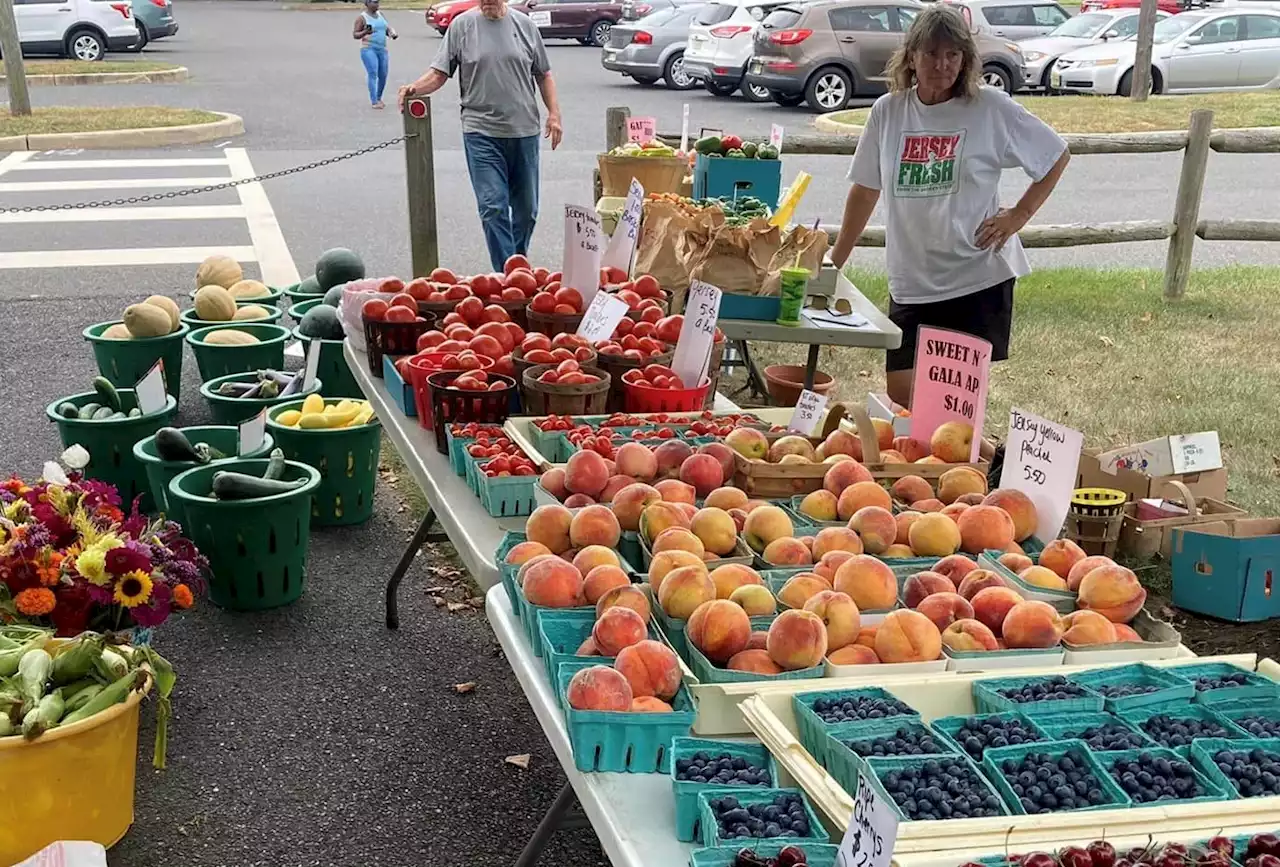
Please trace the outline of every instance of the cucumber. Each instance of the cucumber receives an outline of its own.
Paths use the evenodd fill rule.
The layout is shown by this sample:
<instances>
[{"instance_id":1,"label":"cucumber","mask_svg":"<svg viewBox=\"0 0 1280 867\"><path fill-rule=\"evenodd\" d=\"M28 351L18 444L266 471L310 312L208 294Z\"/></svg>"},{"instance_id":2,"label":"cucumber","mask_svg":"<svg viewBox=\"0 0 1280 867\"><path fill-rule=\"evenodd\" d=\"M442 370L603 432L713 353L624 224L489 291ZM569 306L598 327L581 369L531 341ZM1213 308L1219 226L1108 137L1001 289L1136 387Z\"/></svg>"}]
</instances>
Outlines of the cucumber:
<instances>
[{"instance_id":1,"label":"cucumber","mask_svg":"<svg viewBox=\"0 0 1280 867\"><path fill-rule=\"evenodd\" d=\"M122 406L121 401L118 393L115 387L108 379L100 375L93 379L93 387L95 391L100 398L103 405L109 407L114 411L122 411Z\"/></svg>"},{"instance_id":2,"label":"cucumber","mask_svg":"<svg viewBox=\"0 0 1280 867\"><path fill-rule=\"evenodd\" d=\"M164 461L187 461L199 463L207 463L208 459L202 456L182 431L172 427L162 427L156 433L154 438L157 455Z\"/></svg>"},{"instance_id":3,"label":"cucumber","mask_svg":"<svg viewBox=\"0 0 1280 867\"><path fill-rule=\"evenodd\" d=\"M207 463L212 461L225 459L227 455L206 443L196 443L195 449L199 456L201 463Z\"/></svg>"},{"instance_id":4,"label":"cucumber","mask_svg":"<svg viewBox=\"0 0 1280 867\"><path fill-rule=\"evenodd\" d=\"M80 407L79 412L79 420L91 420L96 412L103 406L95 402L91 402Z\"/></svg>"},{"instance_id":5,"label":"cucumber","mask_svg":"<svg viewBox=\"0 0 1280 867\"><path fill-rule=\"evenodd\" d=\"M56 408L57 414L68 419L79 419L80 409L70 402L64 402Z\"/></svg>"},{"instance_id":6,"label":"cucumber","mask_svg":"<svg viewBox=\"0 0 1280 867\"><path fill-rule=\"evenodd\" d=\"M93 420L106 420L112 417L116 412L109 406L102 406L94 412L91 418Z\"/></svg>"},{"instance_id":7,"label":"cucumber","mask_svg":"<svg viewBox=\"0 0 1280 867\"><path fill-rule=\"evenodd\" d=\"M126 414L122 411L116 411L106 418L109 420L118 420L127 418Z\"/></svg>"},{"instance_id":8,"label":"cucumber","mask_svg":"<svg viewBox=\"0 0 1280 867\"><path fill-rule=\"evenodd\" d=\"M285 461L284 454L281 448L277 447L270 452L268 464L263 476L264 479L271 480L278 480L282 478L285 467Z\"/></svg>"},{"instance_id":9,"label":"cucumber","mask_svg":"<svg viewBox=\"0 0 1280 867\"><path fill-rule=\"evenodd\" d=\"M308 483L306 478L289 481L269 479L236 472L215 472L212 482L212 492L218 500L242 500L262 498L292 491Z\"/></svg>"}]
</instances>

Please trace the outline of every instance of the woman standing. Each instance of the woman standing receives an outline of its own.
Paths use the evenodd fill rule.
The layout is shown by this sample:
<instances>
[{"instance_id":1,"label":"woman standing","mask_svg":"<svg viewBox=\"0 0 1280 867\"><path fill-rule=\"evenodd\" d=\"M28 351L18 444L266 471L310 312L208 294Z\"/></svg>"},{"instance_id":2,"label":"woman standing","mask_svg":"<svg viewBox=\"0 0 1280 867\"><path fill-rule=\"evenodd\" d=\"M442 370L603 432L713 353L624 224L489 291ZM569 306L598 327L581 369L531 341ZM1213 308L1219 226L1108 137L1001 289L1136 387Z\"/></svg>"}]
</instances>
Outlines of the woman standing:
<instances>
[{"instance_id":1,"label":"woman standing","mask_svg":"<svg viewBox=\"0 0 1280 867\"><path fill-rule=\"evenodd\" d=\"M1014 282L1031 271L1017 234L1049 197L1070 160L1066 143L1054 130L1000 90L980 86L981 61L973 36L959 11L939 2L919 12L889 65L890 92L874 102L848 173L853 184L847 199L840 233L831 252L835 264L845 263L884 191L887 266L890 294L889 318L903 330L901 347L886 354L886 385L890 398L909 407L919 326L947 327L991 342L993 362L1008 358ZM1013 208L1000 207L1001 169L1019 167L1034 181Z\"/></svg>"},{"instance_id":2,"label":"woman standing","mask_svg":"<svg viewBox=\"0 0 1280 867\"><path fill-rule=\"evenodd\" d=\"M366 71L368 89L372 107L376 109L384 108L382 96L388 77L389 58L387 48L387 38L397 39L398 35L380 13L378 0L364 0L365 9L357 19L354 26L353 37L361 41L361 58Z\"/></svg>"}]
</instances>

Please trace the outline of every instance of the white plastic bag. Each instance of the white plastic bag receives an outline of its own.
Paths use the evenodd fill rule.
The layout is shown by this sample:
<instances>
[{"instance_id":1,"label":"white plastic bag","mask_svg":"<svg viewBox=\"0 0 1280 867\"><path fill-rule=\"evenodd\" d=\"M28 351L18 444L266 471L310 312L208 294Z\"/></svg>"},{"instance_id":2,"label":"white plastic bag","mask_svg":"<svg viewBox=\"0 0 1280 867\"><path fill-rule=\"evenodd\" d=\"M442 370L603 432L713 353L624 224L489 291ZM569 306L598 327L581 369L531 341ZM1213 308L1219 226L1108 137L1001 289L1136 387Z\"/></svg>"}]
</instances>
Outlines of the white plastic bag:
<instances>
[{"instance_id":1,"label":"white plastic bag","mask_svg":"<svg viewBox=\"0 0 1280 867\"><path fill-rule=\"evenodd\" d=\"M107 867L106 850L101 844L95 842L77 841L61 841L51 844L13 867Z\"/></svg>"},{"instance_id":2,"label":"white plastic bag","mask_svg":"<svg viewBox=\"0 0 1280 867\"><path fill-rule=\"evenodd\" d=\"M394 293L382 293L375 291L384 278L367 278L347 283L342 294L339 311L346 337L355 349L361 352L367 352L367 348L361 314L361 309L365 301L372 299L381 299L388 302L394 297Z\"/></svg>"}]
</instances>

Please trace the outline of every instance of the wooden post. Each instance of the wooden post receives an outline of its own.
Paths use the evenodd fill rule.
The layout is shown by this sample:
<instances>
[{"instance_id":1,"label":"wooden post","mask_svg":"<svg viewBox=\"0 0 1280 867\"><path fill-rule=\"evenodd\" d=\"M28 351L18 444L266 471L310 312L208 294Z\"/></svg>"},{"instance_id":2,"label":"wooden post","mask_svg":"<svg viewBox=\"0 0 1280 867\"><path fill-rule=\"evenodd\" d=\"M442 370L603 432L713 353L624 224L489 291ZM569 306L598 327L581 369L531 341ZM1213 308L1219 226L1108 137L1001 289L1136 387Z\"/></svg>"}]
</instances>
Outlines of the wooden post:
<instances>
[{"instance_id":1,"label":"wooden post","mask_svg":"<svg viewBox=\"0 0 1280 867\"><path fill-rule=\"evenodd\" d=\"M1206 171L1214 114L1213 110L1202 109L1191 112L1188 142L1183 160L1175 202L1174 232L1170 240L1166 262L1164 295L1166 299L1181 298L1185 292L1191 268L1194 242L1198 225L1198 217Z\"/></svg>"},{"instance_id":2,"label":"wooden post","mask_svg":"<svg viewBox=\"0 0 1280 867\"><path fill-rule=\"evenodd\" d=\"M424 277L439 266L439 249L435 195L431 102L429 97L413 97L406 101L403 116L404 129L410 242L413 277Z\"/></svg>"},{"instance_id":3,"label":"wooden post","mask_svg":"<svg viewBox=\"0 0 1280 867\"><path fill-rule=\"evenodd\" d=\"M1132 78L1130 99L1137 102L1145 102L1152 88L1151 73L1153 33L1157 18L1158 7L1157 0L1141 0L1136 45L1135 63Z\"/></svg>"},{"instance_id":4,"label":"wooden post","mask_svg":"<svg viewBox=\"0 0 1280 867\"><path fill-rule=\"evenodd\" d=\"M629 107L610 107L606 109L606 152L623 145L627 142L627 123L631 114Z\"/></svg>"},{"instance_id":5,"label":"wooden post","mask_svg":"<svg viewBox=\"0 0 1280 867\"><path fill-rule=\"evenodd\" d=\"M15 16L13 0L0 0L0 51L3 55L4 67L8 91L9 111L12 116L28 116L32 113Z\"/></svg>"}]
</instances>

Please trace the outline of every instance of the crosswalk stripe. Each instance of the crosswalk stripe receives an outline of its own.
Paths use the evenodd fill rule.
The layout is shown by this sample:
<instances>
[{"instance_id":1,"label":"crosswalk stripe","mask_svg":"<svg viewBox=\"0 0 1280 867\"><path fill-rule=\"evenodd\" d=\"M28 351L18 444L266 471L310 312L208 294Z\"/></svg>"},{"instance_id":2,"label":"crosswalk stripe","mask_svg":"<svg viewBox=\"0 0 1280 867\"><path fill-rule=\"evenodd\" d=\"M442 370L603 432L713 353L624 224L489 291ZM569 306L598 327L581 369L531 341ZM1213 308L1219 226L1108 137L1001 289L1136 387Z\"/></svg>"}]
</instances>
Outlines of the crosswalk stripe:
<instances>
[{"instance_id":1,"label":"crosswalk stripe","mask_svg":"<svg viewBox=\"0 0 1280 867\"><path fill-rule=\"evenodd\" d=\"M89 208L58 211L0 213L0 223L117 222L179 220L246 219L246 211L242 205L220 205L216 206L172 206Z\"/></svg>"},{"instance_id":2,"label":"crosswalk stripe","mask_svg":"<svg viewBox=\"0 0 1280 867\"><path fill-rule=\"evenodd\" d=\"M260 182L239 185L235 188L246 213L246 219L253 247L257 254L263 282L272 285L286 286L295 284L301 280L269 200ZM255 177L253 166L244 148L226 148L224 152L230 165L232 176L238 180Z\"/></svg>"},{"instance_id":3,"label":"crosswalk stripe","mask_svg":"<svg viewBox=\"0 0 1280 867\"><path fill-rule=\"evenodd\" d=\"M31 158L34 152L26 151L11 152L6 156L0 159L0 175L17 168Z\"/></svg>"},{"instance_id":4,"label":"crosswalk stripe","mask_svg":"<svg viewBox=\"0 0 1280 867\"><path fill-rule=\"evenodd\" d=\"M0 193L38 192L84 190L129 189L138 189L172 187L195 187L212 186L228 182L232 178L226 177L191 177L189 178L124 178L60 181L0 182Z\"/></svg>"},{"instance_id":5,"label":"crosswalk stripe","mask_svg":"<svg viewBox=\"0 0 1280 867\"><path fill-rule=\"evenodd\" d=\"M253 246L204 246L198 247L168 247L129 249L99 249L46 251L0 252L0 269L152 265L196 264L215 254L227 255L241 262L256 262L256 252Z\"/></svg>"},{"instance_id":6,"label":"crosswalk stripe","mask_svg":"<svg viewBox=\"0 0 1280 867\"><path fill-rule=\"evenodd\" d=\"M172 159L115 159L83 160L35 160L13 165L14 170L36 171L47 170L74 169L157 168L195 167L208 166L227 166L227 160L220 158L174 158Z\"/></svg>"}]
</instances>

